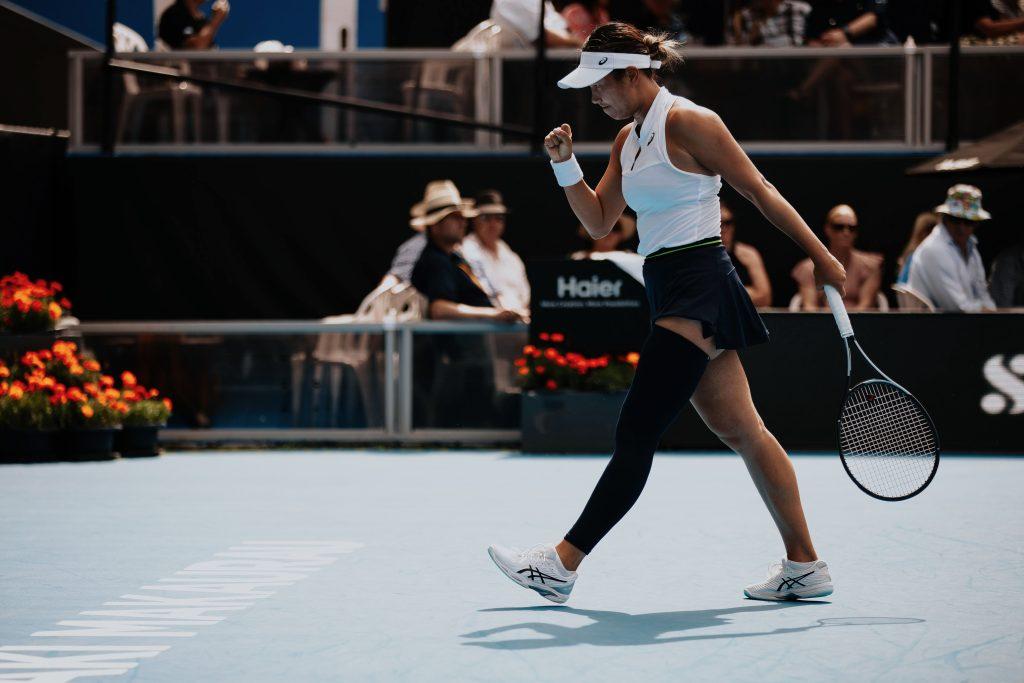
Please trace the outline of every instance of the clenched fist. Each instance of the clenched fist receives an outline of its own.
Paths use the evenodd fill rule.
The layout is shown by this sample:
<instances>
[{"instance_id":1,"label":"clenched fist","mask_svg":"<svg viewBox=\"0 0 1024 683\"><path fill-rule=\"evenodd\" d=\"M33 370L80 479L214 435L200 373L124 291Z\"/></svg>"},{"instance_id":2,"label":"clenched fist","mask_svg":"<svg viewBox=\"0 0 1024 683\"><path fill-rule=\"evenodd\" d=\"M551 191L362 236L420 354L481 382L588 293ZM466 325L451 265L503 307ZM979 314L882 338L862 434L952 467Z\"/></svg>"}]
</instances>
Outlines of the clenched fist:
<instances>
[{"instance_id":1,"label":"clenched fist","mask_svg":"<svg viewBox=\"0 0 1024 683\"><path fill-rule=\"evenodd\" d=\"M567 160L573 155L572 140L572 133L571 128L568 123L564 123L559 127L554 129L544 138L544 147L552 161L557 162L562 162Z\"/></svg>"}]
</instances>

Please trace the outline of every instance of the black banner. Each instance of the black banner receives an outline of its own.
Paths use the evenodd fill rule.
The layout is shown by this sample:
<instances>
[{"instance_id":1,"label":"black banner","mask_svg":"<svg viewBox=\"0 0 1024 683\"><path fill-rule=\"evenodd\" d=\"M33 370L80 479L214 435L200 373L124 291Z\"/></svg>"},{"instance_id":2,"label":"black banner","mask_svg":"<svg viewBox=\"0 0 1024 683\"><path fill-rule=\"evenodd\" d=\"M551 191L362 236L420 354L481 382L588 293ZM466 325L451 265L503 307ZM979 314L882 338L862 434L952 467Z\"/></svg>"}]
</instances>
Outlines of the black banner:
<instances>
[{"instance_id":1,"label":"black banner","mask_svg":"<svg viewBox=\"0 0 1024 683\"><path fill-rule=\"evenodd\" d=\"M527 267L531 290L531 341L536 343L539 332L560 332L566 335L566 349L586 355L639 351L648 329L648 308L643 285L610 261L570 260L531 262Z\"/></svg>"}]
</instances>

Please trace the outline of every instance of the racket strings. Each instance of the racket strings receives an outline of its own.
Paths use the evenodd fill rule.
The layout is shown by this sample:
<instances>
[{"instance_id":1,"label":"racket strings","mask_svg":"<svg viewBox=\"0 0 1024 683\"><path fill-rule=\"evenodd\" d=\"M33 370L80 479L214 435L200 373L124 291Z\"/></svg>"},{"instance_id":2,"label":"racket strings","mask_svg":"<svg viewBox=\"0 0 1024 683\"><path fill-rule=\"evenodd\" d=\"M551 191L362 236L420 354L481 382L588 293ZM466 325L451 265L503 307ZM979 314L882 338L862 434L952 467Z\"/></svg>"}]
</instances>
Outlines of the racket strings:
<instances>
[{"instance_id":1,"label":"racket strings","mask_svg":"<svg viewBox=\"0 0 1024 683\"><path fill-rule=\"evenodd\" d=\"M858 385L848 394L840 417L839 430L840 450L851 476L866 489L883 498L901 498L915 493L928 482L937 463L938 442L931 422L918 403L901 389L887 382L877 381Z\"/></svg>"}]
</instances>

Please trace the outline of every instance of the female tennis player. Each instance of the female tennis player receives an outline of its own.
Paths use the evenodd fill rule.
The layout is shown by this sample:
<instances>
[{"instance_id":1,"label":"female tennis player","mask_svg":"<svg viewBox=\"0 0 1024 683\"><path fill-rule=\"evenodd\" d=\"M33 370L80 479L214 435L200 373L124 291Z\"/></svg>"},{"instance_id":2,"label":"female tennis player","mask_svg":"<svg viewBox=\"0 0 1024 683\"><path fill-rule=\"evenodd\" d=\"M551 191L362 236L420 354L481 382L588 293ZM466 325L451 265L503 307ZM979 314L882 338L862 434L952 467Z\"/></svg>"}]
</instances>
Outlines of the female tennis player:
<instances>
[{"instance_id":1,"label":"female tennis player","mask_svg":"<svg viewBox=\"0 0 1024 683\"><path fill-rule=\"evenodd\" d=\"M628 204L637 214L644 276L652 325L617 423L613 455L578 520L558 544L541 544L525 551L491 545L489 555L508 578L558 604L567 601L582 560L635 503L645 485L659 439L689 400L707 425L728 447L741 455L782 537L787 556L770 567L768 580L745 588L746 597L773 600L812 598L831 594L833 587L827 564L818 559L804 517L794 470L785 451L763 424L754 406L737 350L767 341L768 332L738 277L720 238L719 192L722 177L806 252L814 264L816 281L843 290L845 272L794 209L758 171L716 114L660 87L655 75L680 61L677 43L617 21L597 28L583 46L578 67L557 83L561 88L591 88L592 101L614 120L629 120L616 137L605 172L595 190L588 186L572 150L572 131L567 123L549 132L544 141L556 177L579 220L595 239L607 234Z\"/></svg>"}]
</instances>

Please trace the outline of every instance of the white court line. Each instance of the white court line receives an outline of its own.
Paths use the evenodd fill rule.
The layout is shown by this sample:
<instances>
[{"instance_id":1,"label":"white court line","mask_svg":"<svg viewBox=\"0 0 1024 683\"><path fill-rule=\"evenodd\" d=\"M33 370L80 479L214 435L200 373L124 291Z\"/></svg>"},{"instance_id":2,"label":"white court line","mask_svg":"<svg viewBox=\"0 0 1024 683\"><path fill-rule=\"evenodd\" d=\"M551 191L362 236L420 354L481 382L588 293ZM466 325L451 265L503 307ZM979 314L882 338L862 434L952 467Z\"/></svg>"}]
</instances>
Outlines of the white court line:
<instances>
[{"instance_id":1,"label":"white court line","mask_svg":"<svg viewBox=\"0 0 1024 683\"><path fill-rule=\"evenodd\" d=\"M189 638L199 632L180 628L206 626L226 620L230 614L251 607L256 599L266 598L277 592L270 587L290 586L338 560L337 555L350 553L362 547L362 543L347 541L247 541L214 554L214 558L195 563L151 585L141 586L138 593L122 595L118 600L105 602L104 606L116 608L83 611L78 614L88 619L60 620L56 625L65 629L33 632L31 638ZM31 681L38 683L63 683L85 677L122 675L137 667L139 659L152 658L170 649L171 644L132 646L114 644L86 645L0 645L0 680Z\"/></svg>"}]
</instances>

